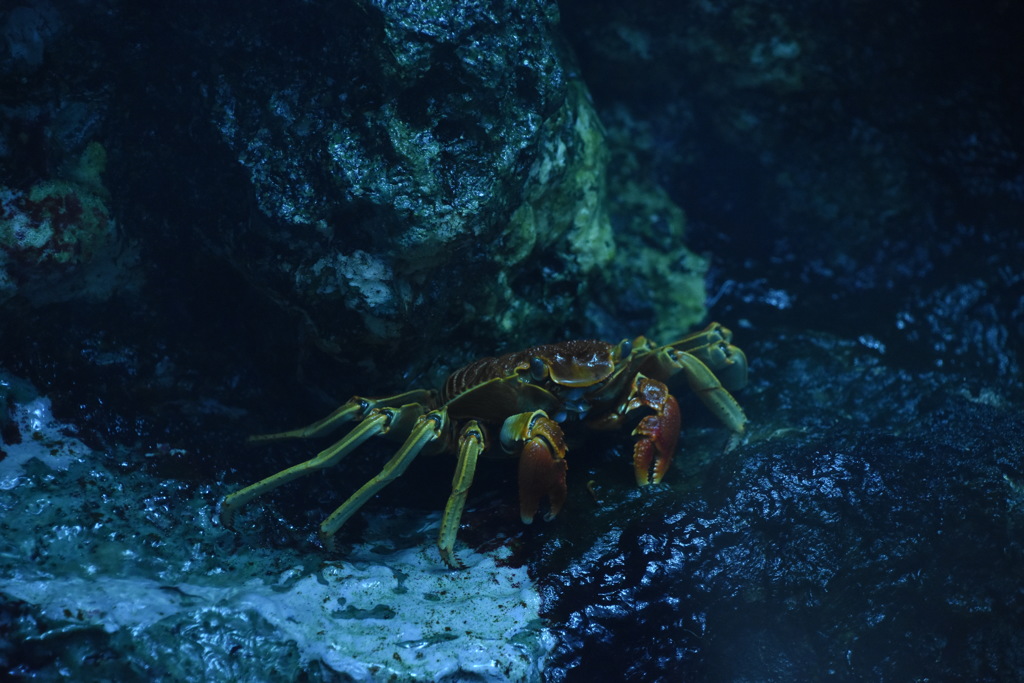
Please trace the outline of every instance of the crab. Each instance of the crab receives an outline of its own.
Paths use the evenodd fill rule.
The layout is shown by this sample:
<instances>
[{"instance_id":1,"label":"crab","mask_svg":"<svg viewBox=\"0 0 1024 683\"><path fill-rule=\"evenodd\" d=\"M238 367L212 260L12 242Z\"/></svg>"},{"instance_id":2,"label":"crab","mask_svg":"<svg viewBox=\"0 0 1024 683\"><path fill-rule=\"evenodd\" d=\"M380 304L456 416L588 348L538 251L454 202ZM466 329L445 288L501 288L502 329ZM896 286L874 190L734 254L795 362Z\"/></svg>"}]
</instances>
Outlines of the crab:
<instances>
[{"instance_id":1,"label":"crab","mask_svg":"<svg viewBox=\"0 0 1024 683\"><path fill-rule=\"evenodd\" d=\"M350 422L358 422L344 437L309 459L226 496L221 505L221 523L230 528L239 509L256 498L302 476L333 467L367 440L380 436L402 443L380 472L360 488L320 524L320 538L328 549L341 526L382 488L400 476L419 453L450 452L457 456L451 492L443 514L437 543L442 560L452 569L465 567L454 552L457 531L479 457L493 454L517 457L520 516L527 525L533 521L546 498L548 522L558 514L566 499L567 447L563 430L579 426L606 431L634 423L633 469L638 486L660 483L671 465L680 432L680 410L668 387L685 383L726 427L741 436L747 423L743 410L730 393L746 384L747 368L744 352L731 344L732 332L716 322L671 344L659 346L642 336L615 344L587 339L535 346L519 352L477 360L451 373L440 392L418 389L380 398L354 397L320 421L299 429L250 437L251 441L321 437Z\"/></svg>"}]
</instances>

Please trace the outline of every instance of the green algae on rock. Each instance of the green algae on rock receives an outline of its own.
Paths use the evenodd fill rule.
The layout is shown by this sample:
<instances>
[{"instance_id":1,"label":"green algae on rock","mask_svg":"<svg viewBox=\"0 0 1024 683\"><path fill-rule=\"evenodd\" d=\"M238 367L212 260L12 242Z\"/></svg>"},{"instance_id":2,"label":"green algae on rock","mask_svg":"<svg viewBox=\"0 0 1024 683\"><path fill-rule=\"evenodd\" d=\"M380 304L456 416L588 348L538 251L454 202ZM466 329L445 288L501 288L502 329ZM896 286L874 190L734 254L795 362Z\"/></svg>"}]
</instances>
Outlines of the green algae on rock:
<instances>
[{"instance_id":1,"label":"green algae on rock","mask_svg":"<svg viewBox=\"0 0 1024 683\"><path fill-rule=\"evenodd\" d=\"M597 308L616 312L639 306L646 312L639 318L608 326L594 318L585 330L592 335L649 334L663 343L678 337L700 322L704 314L704 259L688 250L683 242L685 218L682 210L652 178L649 166L640 158L651 141L622 125L610 129L600 121L583 82L571 80L565 105L545 122L524 203L512 215L499 247L505 270L499 275L499 299L495 320L499 331L508 334L520 330L542 329L553 311L593 312ZM620 305L623 296L634 298L630 306Z\"/></svg>"}]
</instances>

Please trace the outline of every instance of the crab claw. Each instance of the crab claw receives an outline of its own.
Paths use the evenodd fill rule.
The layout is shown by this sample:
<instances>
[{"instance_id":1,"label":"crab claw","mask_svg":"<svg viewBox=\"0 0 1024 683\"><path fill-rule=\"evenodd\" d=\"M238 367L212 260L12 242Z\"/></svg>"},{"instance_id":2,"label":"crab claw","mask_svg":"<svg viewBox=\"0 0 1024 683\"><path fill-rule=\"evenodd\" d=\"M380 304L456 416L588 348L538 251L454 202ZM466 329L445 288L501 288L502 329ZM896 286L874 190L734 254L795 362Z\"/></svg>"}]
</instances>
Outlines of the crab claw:
<instances>
[{"instance_id":1,"label":"crab claw","mask_svg":"<svg viewBox=\"0 0 1024 683\"><path fill-rule=\"evenodd\" d=\"M680 415L678 403L662 382L639 376L636 381L627 404L627 410L643 407L654 409L654 413L643 418L632 433L637 438L634 448L634 466L636 481L640 487L652 483L659 483L670 467L678 439L680 427Z\"/></svg>"},{"instance_id":2,"label":"crab claw","mask_svg":"<svg viewBox=\"0 0 1024 683\"><path fill-rule=\"evenodd\" d=\"M544 516L545 521L549 521L557 515L566 500L566 447L560 427L541 410L530 413L521 413L508 418L502 428L501 441L505 449L511 452L519 448L519 492L521 520L527 524L532 522L538 511L544 496L548 498L549 511Z\"/></svg>"},{"instance_id":3,"label":"crab claw","mask_svg":"<svg viewBox=\"0 0 1024 683\"><path fill-rule=\"evenodd\" d=\"M532 439L524 445L520 455L519 474L520 508L522 522L527 524L531 523L538 511L542 498L547 495L549 502L549 510L544 517L545 521L550 521L558 514L566 498L566 461L551 451L548 446L539 439Z\"/></svg>"}]
</instances>

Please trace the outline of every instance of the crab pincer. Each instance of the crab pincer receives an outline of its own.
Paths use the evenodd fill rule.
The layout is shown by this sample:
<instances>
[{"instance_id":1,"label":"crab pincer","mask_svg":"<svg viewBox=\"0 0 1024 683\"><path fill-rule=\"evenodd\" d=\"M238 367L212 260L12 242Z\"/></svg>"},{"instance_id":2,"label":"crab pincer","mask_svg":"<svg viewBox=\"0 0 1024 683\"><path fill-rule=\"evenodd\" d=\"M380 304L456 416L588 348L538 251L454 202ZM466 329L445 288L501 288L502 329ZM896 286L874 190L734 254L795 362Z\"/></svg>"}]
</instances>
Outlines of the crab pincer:
<instances>
[{"instance_id":1,"label":"crab pincer","mask_svg":"<svg viewBox=\"0 0 1024 683\"><path fill-rule=\"evenodd\" d=\"M545 521L549 521L557 515L564 503L567 495L566 478L567 463L565 459L566 446L561 428L543 410L511 416L504 424L501 434L501 442L507 452L519 451L519 497L521 518L524 523L531 524L545 496L548 500L548 511L544 516Z\"/></svg>"}]
</instances>

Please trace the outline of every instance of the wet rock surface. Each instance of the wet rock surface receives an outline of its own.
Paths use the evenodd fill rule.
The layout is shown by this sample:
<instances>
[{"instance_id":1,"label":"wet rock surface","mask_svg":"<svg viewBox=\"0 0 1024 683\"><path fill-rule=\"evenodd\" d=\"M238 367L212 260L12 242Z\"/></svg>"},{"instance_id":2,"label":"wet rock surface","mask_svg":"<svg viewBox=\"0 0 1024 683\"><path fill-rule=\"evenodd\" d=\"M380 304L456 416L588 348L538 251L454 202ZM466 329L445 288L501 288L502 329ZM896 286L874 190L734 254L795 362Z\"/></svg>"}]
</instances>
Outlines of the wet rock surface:
<instances>
[{"instance_id":1,"label":"wet rock surface","mask_svg":"<svg viewBox=\"0 0 1024 683\"><path fill-rule=\"evenodd\" d=\"M800 332L749 345L756 379L741 397L752 420L749 442L728 452L682 454L681 459L704 457L702 464L683 464L667 490L630 495L597 513L603 520L592 546L566 564L562 555L550 549L540 564L551 617L565 629L552 680L585 680L599 672L655 680L785 680L814 678L898 680L919 677L1001 680L1024 656L1024 643L1016 626L1024 614L1024 595L1016 578L1024 564L1021 439L1020 386L990 385L973 395L959 378L932 371L915 372L893 367L859 342ZM714 449L716 443L700 438L700 447Z\"/></svg>"},{"instance_id":2,"label":"wet rock surface","mask_svg":"<svg viewBox=\"0 0 1024 683\"><path fill-rule=\"evenodd\" d=\"M467 571L451 572L441 561L434 545L441 515L435 510L395 510L376 516L340 554L322 553L302 538L309 530L277 520L241 525L237 534L217 524L218 485L154 473L193 457L181 448L91 450L73 436L74 428L54 421L48 400L33 396L29 385L0 374L0 390L6 412L0 462L0 612L0 664L6 676L18 680L253 680L272 681L479 680L483 681L536 680L554 640L538 614L540 597L523 566L508 566L506 548L492 547L488 553L462 552Z\"/></svg>"},{"instance_id":3,"label":"wet rock surface","mask_svg":"<svg viewBox=\"0 0 1024 683\"><path fill-rule=\"evenodd\" d=\"M1021 19L1016 10L990 4L968 18L952 7L906 5L890 13L869 2L829 19L766 2L698 4L673 13L657 2L641 13L611 3L567 4L563 13L583 70L604 75L593 93L601 116L626 112L644 121L657 145L649 158L691 217L690 245L714 254L708 278L709 316L730 325L751 361L751 384L737 396L751 419L747 441L732 447L694 401L684 405L683 446L661 490L631 491L625 466L606 456L576 477L577 488L594 481L600 506L584 492L560 521L575 530L567 538L546 530L533 540L550 617L560 626L561 645L548 672L550 680L590 680L599 675L634 680L1000 680L1017 678L1024 649L1018 626L1024 617L1021 480L1024 467L1021 367L1024 332L1024 241L1020 235L1021 141L1011 122L1021 109L1017 80L1022 54L1008 46Z\"/></svg>"}]
</instances>

